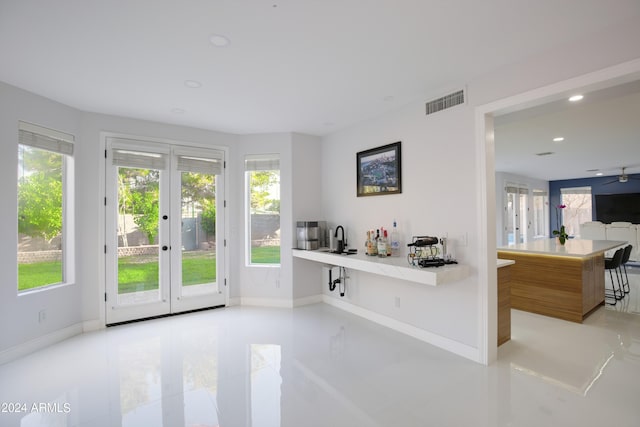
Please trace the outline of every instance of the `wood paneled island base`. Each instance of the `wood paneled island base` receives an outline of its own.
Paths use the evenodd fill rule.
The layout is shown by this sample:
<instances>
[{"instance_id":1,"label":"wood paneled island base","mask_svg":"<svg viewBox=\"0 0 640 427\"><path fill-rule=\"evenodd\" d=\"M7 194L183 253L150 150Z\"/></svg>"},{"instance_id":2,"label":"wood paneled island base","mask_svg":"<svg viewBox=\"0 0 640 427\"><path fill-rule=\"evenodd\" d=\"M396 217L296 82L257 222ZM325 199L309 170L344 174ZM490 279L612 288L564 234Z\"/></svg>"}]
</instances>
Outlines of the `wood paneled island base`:
<instances>
[{"instance_id":1,"label":"wood paneled island base","mask_svg":"<svg viewBox=\"0 0 640 427\"><path fill-rule=\"evenodd\" d=\"M499 248L498 258L514 260L515 264L511 266L511 307L522 310L580 323L596 308L604 302L604 251L622 245L626 242L571 240L564 246L555 247L555 240L550 243L545 240L543 249L538 241L528 244L522 244L507 248ZM593 242L591 249L585 250L584 242Z\"/></svg>"}]
</instances>

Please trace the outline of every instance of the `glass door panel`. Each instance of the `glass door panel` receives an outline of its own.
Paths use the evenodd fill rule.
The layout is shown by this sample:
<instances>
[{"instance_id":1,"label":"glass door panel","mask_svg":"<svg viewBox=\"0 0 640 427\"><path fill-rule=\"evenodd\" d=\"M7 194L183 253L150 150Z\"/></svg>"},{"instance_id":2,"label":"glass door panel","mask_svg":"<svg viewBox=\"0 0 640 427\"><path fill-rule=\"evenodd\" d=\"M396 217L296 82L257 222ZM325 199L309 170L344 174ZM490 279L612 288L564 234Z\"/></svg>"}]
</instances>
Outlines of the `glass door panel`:
<instances>
[{"instance_id":1,"label":"glass door panel","mask_svg":"<svg viewBox=\"0 0 640 427\"><path fill-rule=\"evenodd\" d=\"M516 195L515 193L507 192L506 211L506 222L505 229L506 239L506 243L510 245L516 243L516 239L517 217L515 199Z\"/></svg>"},{"instance_id":2,"label":"glass door panel","mask_svg":"<svg viewBox=\"0 0 640 427\"><path fill-rule=\"evenodd\" d=\"M182 274L181 281L181 295L196 295L218 291L216 279L216 175L191 172L181 172L181 266Z\"/></svg>"},{"instance_id":3,"label":"glass door panel","mask_svg":"<svg viewBox=\"0 0 640 427\"><path fill-rule=\"evenodd\" d=\"M160 196L160 171L152 169L141 169L125 167L119 167L118 171L117 256L118 284L117 288L118 304L123 305L150 302L156 302L161 299L159 270L160 264L158 237L160 218L159 214Z\"/></svg>"},{"instance_id":4,"label":"glass door panel","mask_svg":"<svg viewBox=\"0 0 640 427\"><path fill-rule=\"evenodd\" d=\"M528 242L530 225L528 210L528 189L511 184L506 187L504 211L504 229L503 238L504 244L510 245L519 243Z\"/></svg>"},{"instance_id":5,"label":"glass door panel","mask_svg":"<svg viewBox=\"0 0 640 427\"><path fill-rule=\"evenodd\" d=\"M518 229L519 233L519 243L524 243L528 241L528 232L529 228L528 217L528 194L524 193L519 193L519 212L518 216L519 218L519 224Z\"/></svg>"}]
</instances>

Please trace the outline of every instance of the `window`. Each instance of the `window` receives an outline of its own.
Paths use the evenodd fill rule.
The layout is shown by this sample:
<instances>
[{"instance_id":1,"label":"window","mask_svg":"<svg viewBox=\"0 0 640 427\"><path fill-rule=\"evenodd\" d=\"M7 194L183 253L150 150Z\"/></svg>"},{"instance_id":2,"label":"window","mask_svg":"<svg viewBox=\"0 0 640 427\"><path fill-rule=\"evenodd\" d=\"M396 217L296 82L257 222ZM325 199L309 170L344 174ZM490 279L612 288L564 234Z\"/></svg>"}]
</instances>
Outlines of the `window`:
<instances>
[{"instance_id":1,"label":"window","mask_svg":"<svg viewBox=\"0 0 640 427\"><path fill-rule=\"evenodd\" d=\"M539 190L533 189L533 238L535 239L548 238L548 193L544 190Z\"/></svg>"},{"instance_id":2,"label":"window","mask_svg":"<svg viewBox=\"0 0 640 427\"><path fill-rule=\"evenodd\" d=\"M248 240L246 257L248 265L280 265L280 168L278 155L252 155L245 158L245 174L247 199L246 206L247 219L246 223Z\"/></svg>"},{"instance_id":3,"label":"window","mask_svg":"<svg viewBox=\"0 0 640 427\"><path fill-rule=\"evenodd\" d=\"M506 196L506 202L504 207L505 211L505 218L504 237L506 240L506 244L523 243L528 241L528 231L529 227L528 218L528 189L524 186L520 186L508 183L505 188Z\"/></svg>"},{"instance_id":4,"label":"window","mask_svg":"<svg viewBox=\"0 0 640 427\"><path fill-rule=\"evenodd\" d=\"M71 229L72 225L71 216L72 172L73 136L20 121L19 129L17 194L18 198L18 292L52 285L71 282L68 260L72 259Z\"/></svg>"},{"instance_id":5,"label":"window","mask_svg":"<svg viewBox=\"0 0 640 427\"><path fill-rule=\"evenodd\" d=\"M566 205L566 209L562 209L562 223L565 227L567 233L571 236L579 237L580 229L580 224L587 222L592 220L592 200L591 187L580 187L576 188L561 188L561 204Z\"/></svg>"}]
</instances>

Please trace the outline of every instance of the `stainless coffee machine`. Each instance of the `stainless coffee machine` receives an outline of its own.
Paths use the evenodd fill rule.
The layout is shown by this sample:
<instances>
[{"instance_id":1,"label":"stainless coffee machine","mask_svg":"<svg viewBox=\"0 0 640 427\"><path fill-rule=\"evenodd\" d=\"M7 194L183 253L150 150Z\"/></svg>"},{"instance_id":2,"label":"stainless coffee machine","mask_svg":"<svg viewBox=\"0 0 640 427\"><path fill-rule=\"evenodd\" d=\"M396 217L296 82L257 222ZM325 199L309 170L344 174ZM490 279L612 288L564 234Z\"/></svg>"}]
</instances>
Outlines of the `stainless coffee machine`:
<instances>
[{"instance_id":1,"label":"stainless coffee machine","mask_svg":"<svg viewBox=\"0 0 640 427\"><path fill-rule=\"evenodd\" d=\"M328 241L326 221L297 221L297 248L305 250L316 250L320 248L328 246Z\"/></svg>"}]
</instances>

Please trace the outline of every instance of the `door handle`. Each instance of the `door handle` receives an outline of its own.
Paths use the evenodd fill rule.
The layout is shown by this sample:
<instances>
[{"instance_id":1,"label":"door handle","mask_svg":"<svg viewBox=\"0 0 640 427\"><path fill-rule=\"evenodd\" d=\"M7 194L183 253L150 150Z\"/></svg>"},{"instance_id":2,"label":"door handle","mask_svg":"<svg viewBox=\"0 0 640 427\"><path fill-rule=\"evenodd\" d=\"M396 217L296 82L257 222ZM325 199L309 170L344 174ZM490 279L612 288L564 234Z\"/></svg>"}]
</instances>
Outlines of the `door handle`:
<instances>
[{"instance_id":1,"label":"door handle","mask_svg":"<svg viewBox=\"0 0 640 427\"><path fill-rule=\"evenodd\" d=\"M162 246L162 250L164 251L167 251L168 250L168 246L164 245L166 246Z\"/></svg>"}]
</instances>

